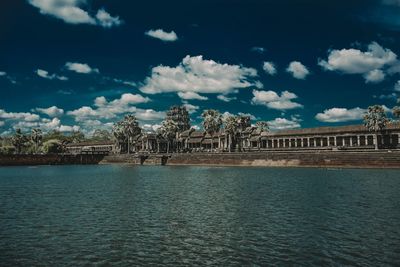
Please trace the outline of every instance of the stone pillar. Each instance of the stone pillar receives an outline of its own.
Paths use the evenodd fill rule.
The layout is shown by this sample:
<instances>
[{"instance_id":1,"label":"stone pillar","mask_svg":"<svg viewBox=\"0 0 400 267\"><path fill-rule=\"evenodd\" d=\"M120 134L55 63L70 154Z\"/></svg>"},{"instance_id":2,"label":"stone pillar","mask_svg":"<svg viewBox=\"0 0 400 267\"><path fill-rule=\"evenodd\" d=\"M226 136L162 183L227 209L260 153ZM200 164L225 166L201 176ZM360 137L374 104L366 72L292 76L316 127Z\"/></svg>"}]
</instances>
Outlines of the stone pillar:
<instances>
[{"instance_id":1,"label":"stone pillar","mask_svg":"<svg viewBox=\"0 0 400 267\"><path fill-rule=\"evenodd\" d=\"M361 144L360 139L360 135L358 135L357 138L357 144L360 148Z\"/></svg>"},{"instance_id":2,"label":"stone pillar","mask_svg":"<svg viewBox=\"0 0 400 267\"><path fill-rule=\"evenodd\" d=\"M337 147L337 136L334 136L334 146Z\"/></svg>"},{"instance_id":3,"label":"stone pillar","mask_svg":"<svg viewBox=\"0 0 400 267\"><path fill-rule=\"evenodd\" d=\"M297 149L298 145L298 139L296 137L295 142L295 146Z\"/></svg>"},{"instance_id":4,"label":"stone pillar","mask_svg":"<svg viewBox=\"0 0 400 267\"><path fill-rule=\"evenodd\" d=\"M310 138L308 136L307 141L307 147L311 147L310 142Z\"/></svg>"},{"instance_id":5,"label":"stone pillar","mask_svg":"<svg viewBox=\"0 0 400 267\"><path fill-rule=\"evenodd\" d=\"M321 137L320 140L320 146L323 147L323 143L324 137Z\"/></svg>"},{"instance_id":6,"label":"stone pillar","mask_svg":"<svg viewBox=\"0 0 400 267\"><path fill-rule=\"evenodd\" d=\"M398 145L400 145L400 133L398 133Z\"/></svg>"},{"instance_id":7,"label":"stone pillar","mask_svg":"<svg viewBox=\"0 0 400 267\"><path fill-rule=\"evenodd\" d=\"M353 145L353 141L352 136L349 137L349 142L351 148Z\"/></svg>"},{"instance_id":8,"label":"stone pillar","mask_svg":"<svg viewBox=\"0 0 400 267\"><path fill-rule=\"evenodd\" d=\"M315 137L314 138L314 147L318 146L317 145L317 141Z\"/></svg>"}]
</instances>

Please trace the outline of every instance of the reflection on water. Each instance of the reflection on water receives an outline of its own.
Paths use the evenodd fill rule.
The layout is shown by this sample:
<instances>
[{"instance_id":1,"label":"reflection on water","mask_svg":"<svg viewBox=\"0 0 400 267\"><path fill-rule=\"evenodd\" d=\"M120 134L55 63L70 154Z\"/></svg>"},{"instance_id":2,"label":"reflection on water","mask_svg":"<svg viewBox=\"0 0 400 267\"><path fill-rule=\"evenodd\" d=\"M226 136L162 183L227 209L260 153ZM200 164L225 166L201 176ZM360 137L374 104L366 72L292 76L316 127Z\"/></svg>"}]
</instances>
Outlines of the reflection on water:
<instances>
[{"instance_id":1,"label":"reflection on water","mask_svg":"<svg viewBox=\"0 0 400 267\"><path fill-rule=\"evenodd\" d=\"M112 165L108 166L60 166L31 168L25 167L0 168L0 266L46 266L98 264L103 265L215 265L219 266L240 265L349 265L371 266L394 265L400 263L400 170L343 170L274 168L138 167Z\"/></svg>"}]
</instances>

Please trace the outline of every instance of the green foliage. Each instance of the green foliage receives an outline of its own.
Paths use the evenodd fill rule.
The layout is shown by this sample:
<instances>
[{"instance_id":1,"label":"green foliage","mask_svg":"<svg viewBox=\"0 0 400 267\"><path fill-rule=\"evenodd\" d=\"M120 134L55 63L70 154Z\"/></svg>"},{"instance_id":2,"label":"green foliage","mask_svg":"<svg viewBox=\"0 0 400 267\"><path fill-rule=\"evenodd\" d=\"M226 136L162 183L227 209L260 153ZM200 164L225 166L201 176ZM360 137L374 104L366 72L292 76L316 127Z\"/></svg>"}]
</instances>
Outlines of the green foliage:
<instances>
[{"instance_id":1,"label":"green foliage","mask_svg":"<svg viewBox=\"0 0 400 267\"><path fill-rule=\"evenodd\" d=\"M110 132L106 130L98 129L96 129L93 134L93 135L91 139L93 141L110 141L112 140L112 136Z\"/></svg>"},{"instance_id":2,"label":"green foliage","mask_svg":"<svg viewBox=\"0 0 400 267\"><path fill-rule=\"evenodd\" d=\"M43 143L42 148L43 153L48 154L61 153L65 151L64 145L63 144L60 140L54 139L50 140L49 140Z\"/></svg>"},{"instance_id":3,"label":"green foliage","mask_svg":"<svg viewBox=\"0 0 400 267\"><path fill-rule=\"evenodd\" d=\"M378 105L368 107L367 113L364 117L364 124L367 129L372 132L378 132L383 130L390 121L387 117L385 112L382 106Z\"/></svg>"},{"instance_id":4,"label":"green foliage","mask_svg":"<svg viewBox=\"0 0 400 267\"><path fill-rule=\"evenodd\" d=\"M222 125L222 116L219 111L211 109L204 111L201 116L202 116L203 120L202 124L205 131L211 135L219 131Z\"/></svg>"},{"instance_id":5,"label":"green foliage","mask_svg":"<svg viewBox=\"0 0 400 267\"><path fill-rule=\"evenodd\" d=\"M7 155L14 154L16 150L14 146L6 145L8 146L1 146L0 149L0 154L5 155Z\"/></svg>"},{"instance_id":6,"label":"green foliage","mask_svg":"<svg viewBox=\"0 0 400 267\"><path fill-rule=\"evenodd\" d=\"M393 108L393 116L396 118L400 118L400 106L397 106Z\"/></svg>"},{"instance_id":7,"label":"green foliage","mask_svg":"<svg viewBox=\"0 0 400 267\"><path fill-rule=\"evenodd\" d=\"M112 131L112 133L117 142L120 146L121 150L125 150L126 147L127 152L130 153L131 149L130 150L130 145L133 140L142 134L142 130L139 126L139 125L138 121L134 115L130 114L131 115L126 115L123 120L118 122L114 124Z\"/></svg>"},{"instance_id":8,"label":"green foliage","mask_svg":"<svg viewBox=\"0 0 400 267\"><path fill-rule=\"evenodd\" d=\"M190 129L190 117L188 112L185 106L179 106L175 105L175 106L170 107L169 111L167 111L167 112L165 120L171 120L175 122L177 124L178 128L178 132L182 132L186 130Z\"/></svg>"},{"instance_id":9,"label":"green foliage","mask_svg":"<svg viewBox=\"0 0 400 267\"><path fill-rule=\"evenodd\" d=\"M85 136L82 132L78 131L75 131L69 136L68 141L72 143L79 143L85 141Z\"/></svg>"},{"instance_id":10,"label":"green foliage","mask_svg":"<svg viewBox=\"0 0 400 267\"><path fill-rule=\"evenodd\" d=\"M166 140L167 140L167 145L168 145L167 149L167 153L169 153L170 147L174 140L179 130L178 124L174 121L170 119L167 119L163 121L161 127L157 130L157 134L162 138Z\"/></svg>"},{"instance_id":11,"label":"green foliage","mask_svg":"<svg viewBox=\"0 0 400 267\"><path fill-rule=\"evenodd\" d=\"M267 132L269 131L269 127L268 122L264 121L259 121L257 122L256 122L255 126L257 130L258 131L263 132Z\"/></svg>"},{"instance_id":12,"label":"green foliage","mask_svg":"<svg viewBox=\"0 0 400 267\"><path fill-rule=\"evenodd\" d=\"M39 129L32 129L30 138L32 143L34 144L33 151L31 152L36 153L37 153L39 148L39 146L43 138L43 135L41 130Z\"/></svg>"},{"instance_id":13,"label":"green foliage","mask_svg":"<svg viewBox=\"0 0 400 267\"><path fill-rule=\"evenodd\" d=\"M21 153L23 148L27 145L28 139L22 132L21 129L16 129L16 131L14 135L12 136L11 140L12 144L15 148L17 154L19 154Z\"/></svg>"}]
</instances>

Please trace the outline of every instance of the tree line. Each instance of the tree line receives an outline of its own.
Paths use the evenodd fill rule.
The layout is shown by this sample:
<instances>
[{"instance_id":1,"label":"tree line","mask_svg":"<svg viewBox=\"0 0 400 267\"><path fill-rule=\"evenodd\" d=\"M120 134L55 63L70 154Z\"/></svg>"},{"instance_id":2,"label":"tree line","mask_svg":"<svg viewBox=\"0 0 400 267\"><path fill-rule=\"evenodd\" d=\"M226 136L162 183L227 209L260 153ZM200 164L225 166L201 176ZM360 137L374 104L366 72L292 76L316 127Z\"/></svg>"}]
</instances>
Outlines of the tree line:
<instances>
[{"instance_id":1,"label":"tree line","mask_svg":"<svg viewBox=\"0 0 400 267\"><path fill-rule=\"evenodd\" d=\"M96 129L90 138L86 137L83 133L79 131L66 135L58 131L52 131L44 134L40 128L33 128L29 134L24 134L21 129L16 129L14 135L7 137L0 137L0 154L17 154L60 153L65 152L65 146L70 143L77 143L85 141L91 141L95 142L106 141L113 141L119 146L121 153L131 153L145 132L139 123L138 119L132 114L128 114L121 120L114 123L111 132L101 129ZM203 110L201 116L202 120L201 124L204 131L212 137L223 129L228 138L230 146L230 151L236 149L241 150L241 139L245 130L249 127L261 132L269 131L269 126L267 121L259 121L252 125L250 116L244 115L232 115L224 116L217 110L213 109ZM175 106L170 108L160 126L155 132L157 140L167 144L167 153L175 151L178 134L191 129L190 118L188 111L184 106ZM377 104L369 107L364 117L364 126L377 137L378 133L382 133L391 121L387 116L384 107ZM395 106L392 111L394 118L400 118L400 106ZM213 150L213 139L210 146Z\"/></svg>"}]
</instances>

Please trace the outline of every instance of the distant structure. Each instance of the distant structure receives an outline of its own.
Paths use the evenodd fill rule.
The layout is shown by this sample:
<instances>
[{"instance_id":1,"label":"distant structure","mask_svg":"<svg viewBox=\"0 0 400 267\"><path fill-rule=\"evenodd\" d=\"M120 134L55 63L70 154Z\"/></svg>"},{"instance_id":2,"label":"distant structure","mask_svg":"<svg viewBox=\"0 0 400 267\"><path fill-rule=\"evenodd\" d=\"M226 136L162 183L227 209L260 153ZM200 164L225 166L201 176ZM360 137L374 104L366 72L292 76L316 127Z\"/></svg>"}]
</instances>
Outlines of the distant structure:
<instances>
[{"instance_id":1,"label":"distant structure","mask_svg":"<svg viewBox=\"0 0 400 267\"><path fill-rule=\"evenodd\" d=\"M183 123L180 129L187 129L178 134L174 144L173 152L178 153L205 152L249 152L288 151L314 150L333 151L337 150L350 151L356 151L382 149L400 149L400 123L395 123L389 124L382 132L369 132L364 125L357 125L333 127L325 127L285 130L274 132L259 131L254 127L248 127L238 136L233 137L223 131L216 133L212 136L203 131L197 131L192 128L188 130L188 123ZM149 133L138 137L135 141L134 152L143 153L166 153L166 141L160 138L155 134ZM67 145L67 150L74 153L82 152L87 153L119 153L109 141L108 143L74 144ZM187 116L180 113L179 109L170 109L171 120L175 116Z\"/></svg>"}]
</instances>

